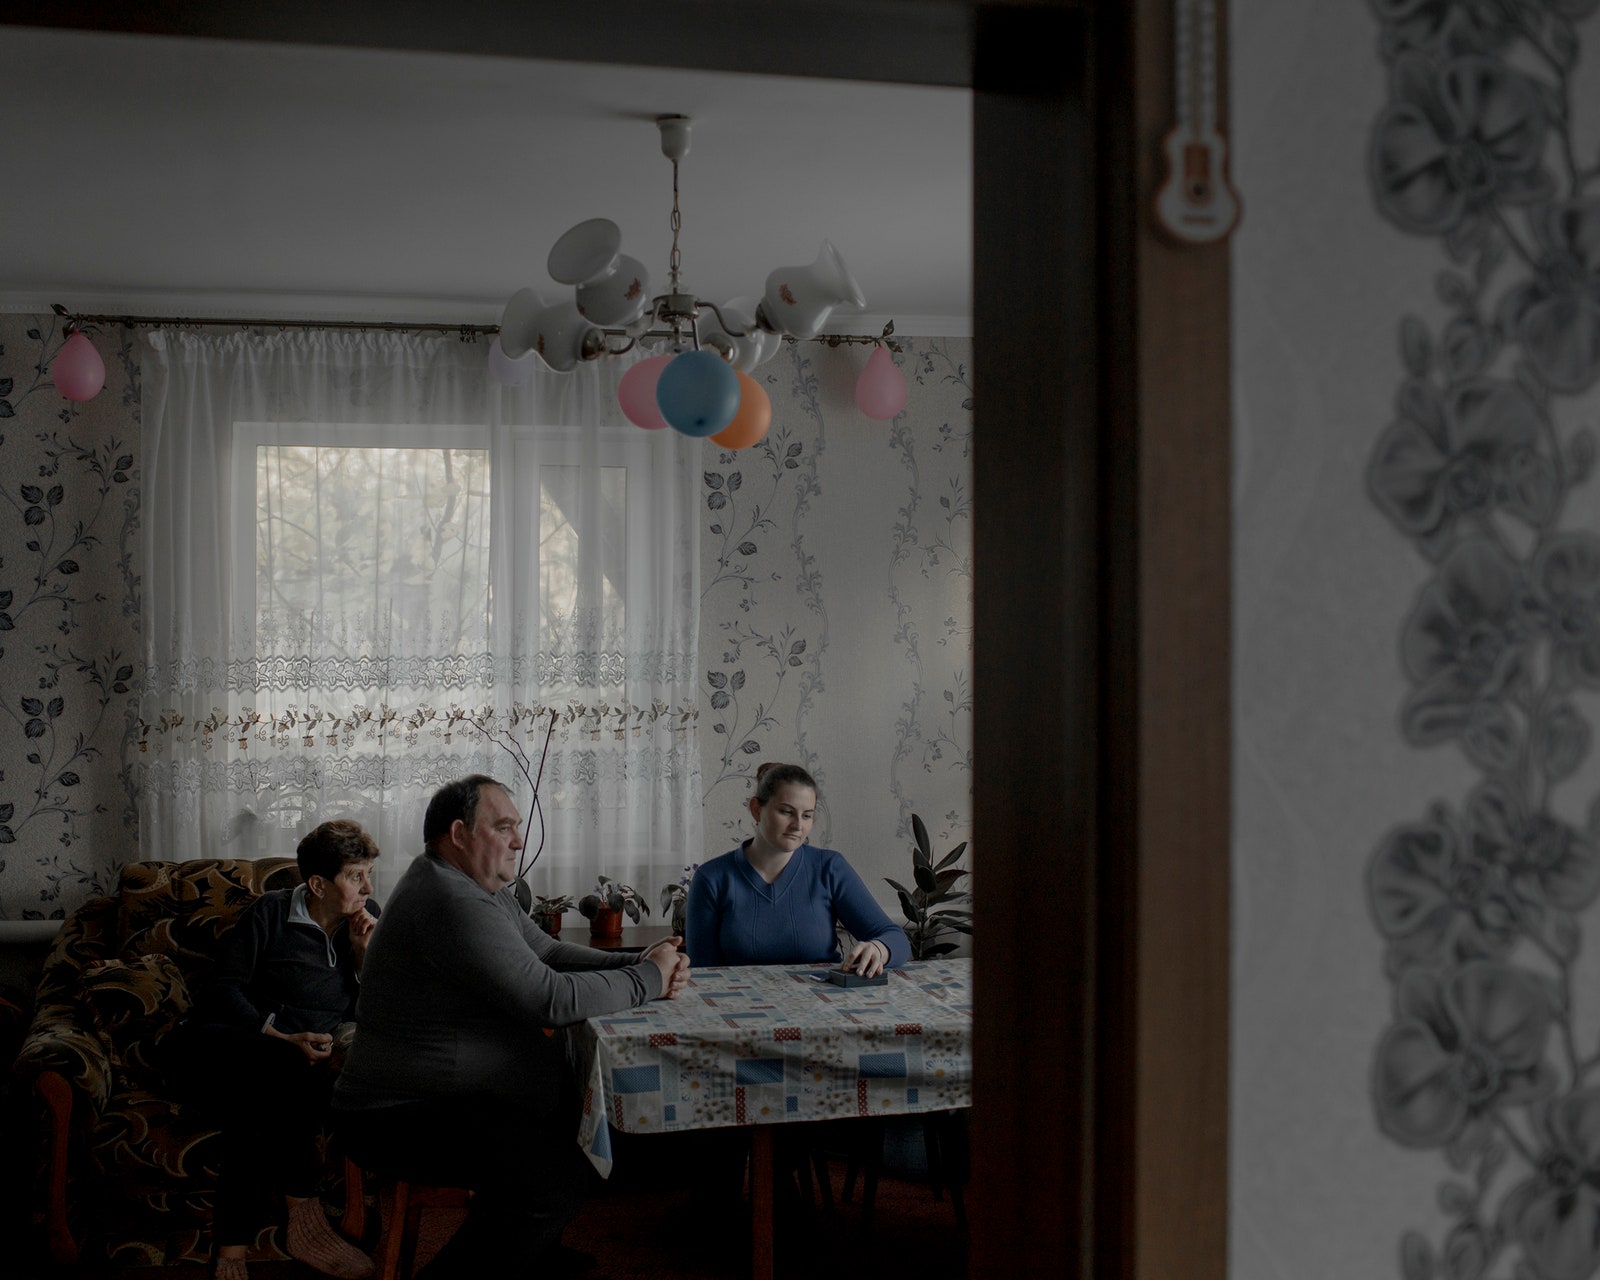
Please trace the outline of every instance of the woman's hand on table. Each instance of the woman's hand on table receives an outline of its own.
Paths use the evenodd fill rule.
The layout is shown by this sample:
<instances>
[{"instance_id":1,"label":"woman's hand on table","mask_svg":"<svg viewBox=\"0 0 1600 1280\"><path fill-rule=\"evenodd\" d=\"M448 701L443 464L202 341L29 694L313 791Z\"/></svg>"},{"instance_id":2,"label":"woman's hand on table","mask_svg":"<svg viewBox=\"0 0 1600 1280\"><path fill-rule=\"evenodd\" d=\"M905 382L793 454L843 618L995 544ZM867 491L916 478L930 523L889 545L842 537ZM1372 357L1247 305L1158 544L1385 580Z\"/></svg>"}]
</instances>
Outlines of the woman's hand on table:
<instances>
[{"instance_id":1,"label":"woman's hand on table","mask_svg":"<svg viewBox=\"0 0 1600 1280\"><path fill-rule=\"evenodd\" d=\"M864 942L857 942L851 949L843 964L843 968L870 977L880 974L888 963L889 953L886 944L873 940Z\"/></svg>"},{"instance_id":2,"label":"woman's hand on table","mask_svg":"<svg viewBox=\"0 0 1600 1280\"><path fill-rule=\"evenodd\" d=\"M683 938L674 936L657 943L644 952L641 958L656 965L661 974L661 999L675 999L687 984L689 977L689 957L678 949Z\"/></svg>"}]
</instances>

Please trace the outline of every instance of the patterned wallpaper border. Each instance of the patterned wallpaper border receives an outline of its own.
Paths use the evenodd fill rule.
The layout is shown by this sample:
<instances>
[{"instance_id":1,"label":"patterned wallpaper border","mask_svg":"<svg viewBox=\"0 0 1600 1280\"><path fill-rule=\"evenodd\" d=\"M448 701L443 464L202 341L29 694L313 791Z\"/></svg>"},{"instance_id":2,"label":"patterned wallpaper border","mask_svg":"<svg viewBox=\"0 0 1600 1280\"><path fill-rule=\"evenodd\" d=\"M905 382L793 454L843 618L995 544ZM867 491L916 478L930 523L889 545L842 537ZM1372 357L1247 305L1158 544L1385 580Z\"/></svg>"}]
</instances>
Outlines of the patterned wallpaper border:
<instances>
[{"instance_id":1,"label":"patterned wallpaper border","mask_svg":"<svg viewBox=\"0 0 1600 1280\"><path fill-rule=\"evenodd\" d=\"M1392 1019L1380 1032L1371 1067L1371 1097L1382 1134L1402 1147L1437 1153L1447 1167L1433 1204L1417 1206L1418 1217L1444 1215L1443 1239L1413 1228L1400 1239L1399 1270L1407 1280L1513 1274L1545 1280L1578 1280L1600 1269L1600 1048L1585 1016L1582 914L1600 894L1600 803L1563 790L1591 750L1593 731L1582 697L1600 689L1600 537L1574 519L1572 495L1591 480L1597 448L1578 399L1600 380L1600 200L1590 193L1600 165L1582 155L1572 84L1584 45L1576 24L1600 8L1598 0L1415 5L1375 0L1390 95L1372 130L1368 175L1379 212L1401 230L1437 243L1446 257L1434 294L1399 324L1401 371L1394 416L1369 458L1368 494L1430 569L1400 630L1400 658L1409 687L1399 714L1401 735L1414 748L1456 748L1480 777L1464 799L1437 798L1385 834L1367 864L1367 892L1392 990Z\"/></svg>"}]
</instances>

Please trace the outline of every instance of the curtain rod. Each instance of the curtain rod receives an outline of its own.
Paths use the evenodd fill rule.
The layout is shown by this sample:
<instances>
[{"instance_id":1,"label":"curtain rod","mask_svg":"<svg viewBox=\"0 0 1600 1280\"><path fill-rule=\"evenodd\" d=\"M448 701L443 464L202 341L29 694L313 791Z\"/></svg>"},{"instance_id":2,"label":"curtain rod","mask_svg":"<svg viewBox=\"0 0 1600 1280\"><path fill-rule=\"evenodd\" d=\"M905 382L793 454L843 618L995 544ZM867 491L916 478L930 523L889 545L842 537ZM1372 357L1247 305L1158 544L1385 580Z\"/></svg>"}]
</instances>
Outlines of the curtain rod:
<instances>
[{"instance_id":1,"label":"curtain rod","mask_svg":"<svg viewBox=\"0 0 1600 1280\"><path fill-rule=\"evenodd\" d=\"M461 323L356 321L182 317L164 317L73 313L60 304L51 304L54 314L78 324L88 323L119 324L128 327L251 327L289 329L336 329L399 332L436 332L457 334L462 342L474 342L481 336L490 336L499 333L499 326Z\"/></svg>"},{"instance_id":2,"label":"curtain rod","mask_svg":"<svg viewBox=\"0 0 1600 1280\"><path fill-rule=\"evenodd\" d=\"M479 337L498 335L500 326L462 323L357 321L168 317L73 313L61 304L51 304L54 314L73 323L119 324L128 327L232 327L294 329L334 329L366 331L455 333L462 343L477 342ZM884 345L897 354L903 351L901 343L890 338L895 328L891 320L880 335L821 334L805 340L835 347L842 345ZM801 340L784 334L784 342L794 344Z\"/></svg>"}]
</instances>

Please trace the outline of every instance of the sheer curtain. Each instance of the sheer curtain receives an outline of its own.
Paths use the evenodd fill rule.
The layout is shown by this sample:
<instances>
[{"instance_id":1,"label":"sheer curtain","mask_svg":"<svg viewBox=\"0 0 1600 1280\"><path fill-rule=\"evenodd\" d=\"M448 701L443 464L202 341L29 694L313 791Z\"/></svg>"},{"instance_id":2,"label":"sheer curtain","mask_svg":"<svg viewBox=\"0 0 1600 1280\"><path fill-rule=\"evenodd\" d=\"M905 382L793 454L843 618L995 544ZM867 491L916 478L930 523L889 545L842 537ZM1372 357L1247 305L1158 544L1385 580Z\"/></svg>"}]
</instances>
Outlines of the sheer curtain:
<instances>
[{"instance_id":1,"label":"sheer curtain","mask_svg":"<svg viewBox=\"0 0 1600 1280\"><path fill-rule=\"evenodd\" d=\"M379 887L390 886L420 848L422 812L435 786L473 770L505 779L526 814L548 737L530 845L544 849L527 878L535 894L586 893L599 873L633 884L651 901L701 846L699 751L695 728L698 604L696 441L629 426L614 405L624 361L608 361L505 389L487 375L483 347L446 337L329 331L215 336L159 330L149 334L143 369L145 660L139 766L142 854L150 859L291 854L302 832L329 816L356 816L380 841Z\"/></svg>"}]
</instances>

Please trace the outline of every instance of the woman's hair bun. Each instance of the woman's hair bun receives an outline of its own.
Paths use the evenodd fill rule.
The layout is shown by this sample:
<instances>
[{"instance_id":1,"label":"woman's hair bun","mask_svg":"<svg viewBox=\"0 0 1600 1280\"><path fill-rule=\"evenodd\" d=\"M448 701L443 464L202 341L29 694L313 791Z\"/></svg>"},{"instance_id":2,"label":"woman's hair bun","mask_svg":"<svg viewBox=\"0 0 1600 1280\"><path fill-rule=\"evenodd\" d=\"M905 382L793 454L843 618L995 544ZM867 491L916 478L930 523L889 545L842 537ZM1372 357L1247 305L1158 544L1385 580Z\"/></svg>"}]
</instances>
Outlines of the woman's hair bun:
<instances>
[{"instance_id":1,"label":"woman's hair bun","mask_svg":"<svg viewBox=\"0 0 1600 1280\"><path fill-rule=\"evenodd\" d=\"M761 764L756 770L754 798L762 806L785 784L797 784L817 792L817 785L811 774L802 765L772 761Z\"/></svg>"}]
</instances>

